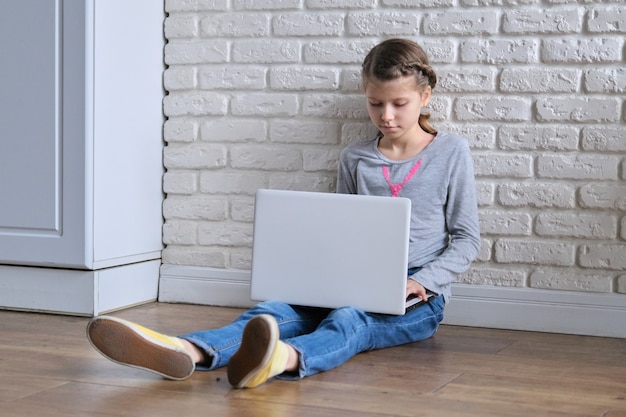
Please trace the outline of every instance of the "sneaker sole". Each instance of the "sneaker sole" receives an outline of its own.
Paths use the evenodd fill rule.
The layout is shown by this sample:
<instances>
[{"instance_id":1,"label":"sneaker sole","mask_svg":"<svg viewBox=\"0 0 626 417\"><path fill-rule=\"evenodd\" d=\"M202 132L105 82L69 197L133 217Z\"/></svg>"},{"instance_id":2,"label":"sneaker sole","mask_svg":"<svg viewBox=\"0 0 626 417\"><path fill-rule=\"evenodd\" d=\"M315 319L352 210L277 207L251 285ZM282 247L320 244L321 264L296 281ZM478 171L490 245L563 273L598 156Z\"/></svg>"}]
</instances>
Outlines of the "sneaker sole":
<instances>
[{"instance_id":1,"label":"sneaker sole","mask_svg":"<svg viewBox=\"0 0 626 417\"><path fill-rule=\"evenodd\" d=\"M112 317L98 317L91 320L87 327L87 337L92 346L101 354L112 361L119 364L149 371L173 380L185 380L193 373L195 366L190 355L183 351L164 345L160 342L143 335L140 331L133 328L132 324Z\"/></svg>"},{"instance_id":2,"label":"sneaker sole","mask_svg":"<svg viewBox=\"0 0 626 417\"><path fill-rule=\"evenodd\" d=\"M229 382L234 388L243 388L255 377L259 370L265 367L271 359L274 349L279 338L279 331L276 323L271 316L265 315L260 315L251 319L245 327L243 332L241 346L230 360L227 370L227 374ZM267 325L262 329L255 325L253 321L257 321L261 320ZM267 348L263 352L259 348L260 343Z\"/></svg>"}]
</instances>

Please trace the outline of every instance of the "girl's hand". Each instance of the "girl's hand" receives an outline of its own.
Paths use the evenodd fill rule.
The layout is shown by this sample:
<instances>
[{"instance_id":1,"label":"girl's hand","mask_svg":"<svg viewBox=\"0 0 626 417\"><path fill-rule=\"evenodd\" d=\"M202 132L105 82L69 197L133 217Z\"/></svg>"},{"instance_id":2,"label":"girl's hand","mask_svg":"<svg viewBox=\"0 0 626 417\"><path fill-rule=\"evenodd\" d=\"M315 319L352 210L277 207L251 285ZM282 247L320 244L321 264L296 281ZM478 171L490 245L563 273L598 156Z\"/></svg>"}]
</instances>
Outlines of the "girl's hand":
<instances>
[{"instance_id":1,"label":"girl's hand","mask_svg":"<svg viewBox=\"0 0 626 417\"><path fill-rule=\"evenodd\" d=\"M418 297L422 299L423 301L427 301L428 299L426 293L426 289L420 284L417 281L410 279L407 280L406 299L409 295L414 294Z\"/></svg>"}]
</instances>

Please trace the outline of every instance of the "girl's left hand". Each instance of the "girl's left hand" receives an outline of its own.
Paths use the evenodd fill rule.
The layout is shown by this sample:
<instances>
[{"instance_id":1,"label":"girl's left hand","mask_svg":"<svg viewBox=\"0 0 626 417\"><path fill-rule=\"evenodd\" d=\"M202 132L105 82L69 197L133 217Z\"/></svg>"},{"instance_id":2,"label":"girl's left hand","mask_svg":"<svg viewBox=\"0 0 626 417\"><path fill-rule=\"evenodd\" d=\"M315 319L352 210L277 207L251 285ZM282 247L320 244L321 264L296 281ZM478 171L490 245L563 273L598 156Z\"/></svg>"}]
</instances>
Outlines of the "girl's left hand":
<instances>
[{"instance_id":1,"label":"girl's left hand","mask_svg":"<svg viewBox=\"0 0 626 417\"><path fill-rule=\"evenodd\" d=\"M423 301L427 301L428 300L425 287L424 287L416 281L408 278L407 282L406 297L407 299L409 295L414 294L418 297L422 299Z\"/></svg>"}]
</instances>

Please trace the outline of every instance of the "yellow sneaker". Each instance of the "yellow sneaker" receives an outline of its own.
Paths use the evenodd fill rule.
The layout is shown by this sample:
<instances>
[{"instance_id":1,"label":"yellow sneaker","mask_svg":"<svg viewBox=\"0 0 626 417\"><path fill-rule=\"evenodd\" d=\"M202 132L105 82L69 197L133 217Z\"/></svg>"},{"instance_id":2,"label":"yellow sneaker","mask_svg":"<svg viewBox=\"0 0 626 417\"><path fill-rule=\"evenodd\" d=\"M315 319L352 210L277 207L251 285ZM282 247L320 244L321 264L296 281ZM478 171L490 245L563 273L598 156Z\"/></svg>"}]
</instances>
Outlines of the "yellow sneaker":
<instances>
[{"instance_id":1,"label":"yellow sneaker","mask_svg":"<svg viewBox=\"0 0 626 417\"><path fill-rule=\"evenodd\" d=\"M247 324L243 332L241 346L229 361L227 372L229 383L236 388L253 388L265 382L270 378L284 372L287 364L288 354L287 345L279 340L279 329L276 321L271 315L261 314L251 319Z\"/></svg>"},{"instance_id":2,"label":"yellow sneaker","mask_svg":"<svg viewBox=\"0 0 626 417\"><path fill-rule=\"evenodd\" d=\"M180 339L164 335L128 321L113 317L102 316L93 318L87 325L87 337L92 346L101 354L112 361L120 364L146 370L161 375L166 378L174 380L185 380L194 372L195 364L191 356L184 348Z\"/></svg>"}]
</instances>

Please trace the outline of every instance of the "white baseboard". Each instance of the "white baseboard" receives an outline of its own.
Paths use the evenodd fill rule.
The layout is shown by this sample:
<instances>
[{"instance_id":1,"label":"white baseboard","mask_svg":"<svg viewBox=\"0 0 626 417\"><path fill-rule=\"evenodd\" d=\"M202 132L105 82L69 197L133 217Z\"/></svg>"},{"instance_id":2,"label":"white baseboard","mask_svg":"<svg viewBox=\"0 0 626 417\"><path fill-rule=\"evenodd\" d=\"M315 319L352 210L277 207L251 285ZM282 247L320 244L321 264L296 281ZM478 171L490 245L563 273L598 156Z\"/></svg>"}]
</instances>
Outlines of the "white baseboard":
<instances>
[{"instance_id":1,"label":"white baseboard","mask_svg":"<svg viewBox=\"0 0 626 417\"><path fill-rule=\"evenodd\" d=\"M256 303L250 299L250 271L242 270L231 270L201 267L170 265L165 264L161 266L159 289L159 302L184 303L232 307L250 307Z\"/></svg>"},{"instance_id":2,"label":"white baseboard","mask_svg":"<svg viewBox=\"0 0 626 417\"><path fill-rule=\"evenodd\" d=\"M156 301L158 293L160 259L92 271L0 265L0 309L33 311L85 316L93 316L139 304Z\"/></svg>"},{"instance_id":3,"label":"white baseboard","mask_svg":"<svg viewBox=\"0 0 626 417\"><path fill-rule=\"evenodd\" d=\"M457 284L453 286L452 302L446 307L444 324L505 329L626 338L626 295L616 294L593 293L487 286L473 286ZM184 303L237 307L249 307L255 303L249 298L250 282L250 272L243 270L224 270L220 269L171 265L162 265L160 283L159 302Z\"/></svg>"},{"instance_id":4,"label":"white baseboard","mask_svg":"<svg viewBox=\"0 0 626 417\"><path fill-rule=\"evenodd\" d=\"M626 294L592 293L521 288L508 288L489 286L473 286L458 284L453 286L452 302L446 308L444 322L448 324L505 329L626 338Z\"/></svg>"}]
</instances>

